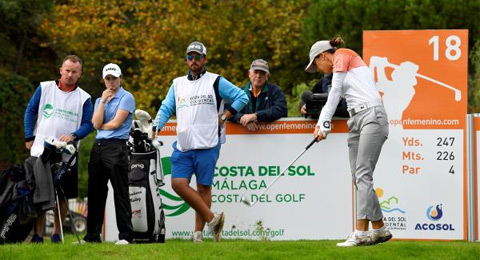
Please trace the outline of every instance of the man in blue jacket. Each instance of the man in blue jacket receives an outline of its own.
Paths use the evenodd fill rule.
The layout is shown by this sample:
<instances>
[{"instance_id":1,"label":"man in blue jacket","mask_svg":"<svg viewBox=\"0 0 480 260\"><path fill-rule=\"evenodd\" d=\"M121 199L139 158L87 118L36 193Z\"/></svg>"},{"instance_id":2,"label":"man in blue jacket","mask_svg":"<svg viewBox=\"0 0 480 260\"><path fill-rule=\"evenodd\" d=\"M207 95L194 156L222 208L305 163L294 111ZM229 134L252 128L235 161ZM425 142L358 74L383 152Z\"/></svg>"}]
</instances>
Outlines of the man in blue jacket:
<instances>
[{"instance_id":1,"label":"man in blue jacket","mask_svg":"<svg viewBox=\"0 0 480 260\"><path fill-rule=\"evenodd\" d=\"M257 122L272 122L282 117L287 117L288 111L285 96L281 89L277 86L268 82L268 77L270 76L268 62L262 59L255 59L252 63L248 72L250 81L242 88L249 98L249 103L238 113L230 120L239 123L251 131L257 130Z\"/></svg>"}]
</instances>

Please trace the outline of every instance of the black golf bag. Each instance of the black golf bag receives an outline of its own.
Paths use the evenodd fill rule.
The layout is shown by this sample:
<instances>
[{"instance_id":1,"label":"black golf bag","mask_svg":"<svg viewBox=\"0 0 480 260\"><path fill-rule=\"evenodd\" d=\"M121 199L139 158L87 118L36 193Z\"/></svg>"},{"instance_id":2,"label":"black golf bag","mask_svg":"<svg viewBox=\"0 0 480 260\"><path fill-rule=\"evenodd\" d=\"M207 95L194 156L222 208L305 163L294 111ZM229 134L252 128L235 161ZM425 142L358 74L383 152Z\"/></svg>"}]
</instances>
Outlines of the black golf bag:
<instances>
[{"instance_id":1,"label":"black golf bag","mask_svg":"<svg viewBox=\"0 0 480 260\"><path fill-rule=\"evenodd\" d=\"M27 237L32 229L38 213L32 202L33 192L32 182L26 180L25 171L24 167L19 165L14 165L4 171L0 177L0 244L9 243L16 243L23 242Z\"/></svg>"},{"instance_id":2,"label":"black golf bag","mask_svg":"<svg viewBox=\"0 0 480 260\"><path fill-rule=\"evenodd\" d=\"M44 151L40 157L29 157L22 166L18 165L13 166L4 171L0 177L0 244L9 243L17 243L22 242L26 239L33 227L39 214L43 211L52 209L55 203L54 191L55 191L65 175L69 172L71 163L75 159L77 154L74 145L68 145L63 142L45 141L44 146ZM40 203L34 203L34 195L40 193L45 194L47 189L51 193L50 200L47 199ZM37 174L40 170L45 177L41 181ZM39 185L40 181L42 184L41 192ZM63 154L67 155L65 160ZM39 180L34 180L36 176Z\"/></svg>"},{"instance_id":3,"label":"black golf bag","mask_svg":"<svg viewBox=\"0 0 480 260\"><path fill-rule=\"evenodd\" d=\"M164 184L164 180L161 165L161 160L159 148L162 144L156 141L156 147L152 142L147 133L142 132L138 127L137 122L134 121L130 135L130 145L131 149L128 178L129 178L129 193L132 212L132 223L134 232L133 237L133 242L141 243L144 242L156 242L165 243L165 216L160 195L160 189Z\"/></svg>"}]
</instances>

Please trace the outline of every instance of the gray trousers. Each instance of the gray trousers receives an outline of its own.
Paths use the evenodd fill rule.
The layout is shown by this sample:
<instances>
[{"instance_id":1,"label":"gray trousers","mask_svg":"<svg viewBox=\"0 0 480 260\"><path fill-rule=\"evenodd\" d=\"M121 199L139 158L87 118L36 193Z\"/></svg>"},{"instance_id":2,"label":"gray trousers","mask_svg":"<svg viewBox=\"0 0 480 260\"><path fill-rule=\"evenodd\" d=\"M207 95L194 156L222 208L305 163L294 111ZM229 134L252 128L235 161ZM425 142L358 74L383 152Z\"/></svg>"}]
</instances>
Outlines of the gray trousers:
<instances>
[{"instance_id":1,"label":"gray trousers","mask_svg":"<svg viewBox=\"0 0 480 260\"><path fill-rule=\"evenodd\" d=\"M388 136L388 121L386 112L383 106L377 106L371 107L359 113L352 116L348 121L349 132L348 141L350 166L355 187L356 195L356 212L357 220L366 219L372 221L382 220L383 216L378 199L373 187L373 173L383 145Z\"/></svg>"}]
</instances>

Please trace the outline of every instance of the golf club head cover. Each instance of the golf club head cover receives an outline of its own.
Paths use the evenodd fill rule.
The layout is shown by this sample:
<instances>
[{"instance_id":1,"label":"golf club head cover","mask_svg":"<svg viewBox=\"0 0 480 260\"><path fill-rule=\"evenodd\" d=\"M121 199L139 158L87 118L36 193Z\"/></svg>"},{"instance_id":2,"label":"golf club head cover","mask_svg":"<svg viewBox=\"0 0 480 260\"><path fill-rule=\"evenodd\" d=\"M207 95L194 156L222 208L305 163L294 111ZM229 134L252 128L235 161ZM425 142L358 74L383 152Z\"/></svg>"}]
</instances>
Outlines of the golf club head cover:
<instances>
[{"instance_id":1,"label":"golf club head cover","mask_svg":"<svg viewBox=\"0 0 480 260\"><path fill-rule=\"evenodd\" d=\"M147 122L151 120L151 117L149 113L145 111L138 109L135 110L135 115L137 119L141 122Z\"/></svg>"},{"instance_id":2,"label":"golf club head cover","mask_svg":"<svg viewBox=\"0 0 480 260\"><path fill-rule=\"evenodd\" d=\"M68 144L64 147L63 152L70 155L73 155L76 151L75 145L71 144Z\"/></svg>"},{"instance_id":3,"label":"golf club head cover","mask_svg":"<svg viewBox=\"0 0 480 260\"><path fill-rule=\"evenodd\" d=\"M150 114L145 111L138 109L135 110L135 115L138 120L138 126L141 130L142 132L147 133L149 137L152 136L152 120Z\"/></svg>"}]
</instances>

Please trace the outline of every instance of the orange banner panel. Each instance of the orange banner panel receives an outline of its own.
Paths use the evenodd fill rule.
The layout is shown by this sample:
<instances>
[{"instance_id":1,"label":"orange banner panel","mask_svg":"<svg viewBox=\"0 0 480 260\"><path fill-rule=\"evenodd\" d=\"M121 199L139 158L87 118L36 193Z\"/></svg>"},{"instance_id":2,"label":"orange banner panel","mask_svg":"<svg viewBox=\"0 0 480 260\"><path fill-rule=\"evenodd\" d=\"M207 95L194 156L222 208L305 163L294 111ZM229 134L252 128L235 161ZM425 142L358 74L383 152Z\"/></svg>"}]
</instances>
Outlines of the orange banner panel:
<instances>
[{"instance_id":1,"label":"orange banner panel","mask_svg":"<svg viewBox=\"0 0 480 260\"><path fill-rule=\"evenodd\" d=\"M377 86L381 92L391 125L402 125L404 129L463 129L465 125L465 115L467 111L467 76L468 54L468 30L408 30L406 31L365 31L363 36L364 48L364 59L375 75Z\"/></svg>"},{"instance_id":2,"label":"orange banner panel","mask_svg":"<svg viewBox=\"0 0 480 260\"><path fill-rule=\"evenodd\" d=\"M316 120L295 120L289 121L285 120L281 120L270 123L258 123L258 131L250 131L244 127L240 124L233 123L229 122L226 123L226 129L227 135L237 135L260 134L309 134L313 134L314 129L317 122ZM348 127L345 120L333 120L332 123L333 126L332 133L348 133ZM162 129L159 133L160 136L171 136L176 135L176 122L168 122Z\"/></svg>"}]
</instances>

